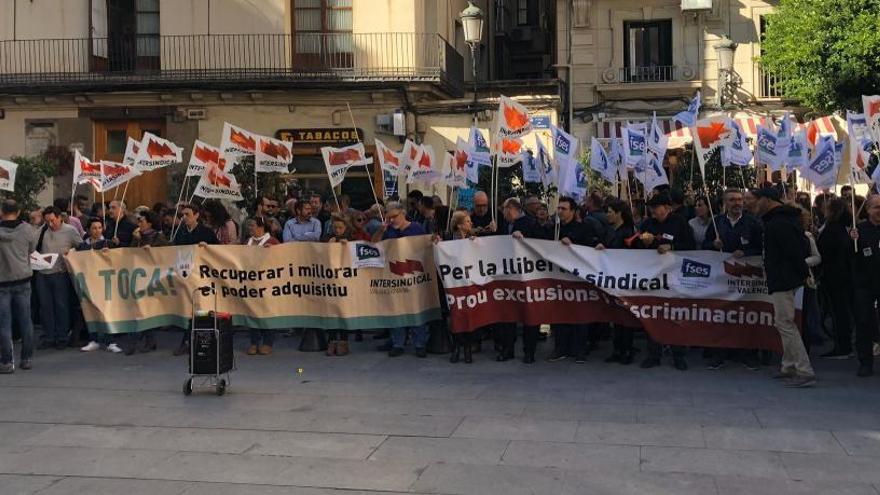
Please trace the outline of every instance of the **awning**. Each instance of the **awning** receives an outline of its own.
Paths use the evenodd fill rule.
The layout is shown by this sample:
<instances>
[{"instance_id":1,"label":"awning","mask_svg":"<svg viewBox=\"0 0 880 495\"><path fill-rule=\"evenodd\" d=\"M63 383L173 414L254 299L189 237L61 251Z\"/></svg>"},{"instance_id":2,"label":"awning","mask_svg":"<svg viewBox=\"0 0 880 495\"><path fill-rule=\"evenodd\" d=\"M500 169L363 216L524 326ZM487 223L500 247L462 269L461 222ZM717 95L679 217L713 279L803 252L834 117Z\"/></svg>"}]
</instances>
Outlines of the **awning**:
<instances>
[{"instance_id":1,"label":"awning","mask_svg":"<svg viewBox=\"0 0 880 495\"><path fill-rule=\"evenodd\" d=\"M690 128L682 127L680 123L669 118L658 118L658 122L661 126L669 139L668 148L673 149L683 147L692 141ZM598 132L597 139L604 140L618 138L622 136L621 128L629 122L650 122L651 116L641 118L613 119L607 119L598 123ZM807 128L811 123L815 124L817 132L821 135L832 135L837 140L837 135L831 116L825 116L806 122L796 122L795 131ZM754 140L757 135L757 125L766 125L766 116L751 116L735 118L749 139Z\"/></svg>"}]
</instances>

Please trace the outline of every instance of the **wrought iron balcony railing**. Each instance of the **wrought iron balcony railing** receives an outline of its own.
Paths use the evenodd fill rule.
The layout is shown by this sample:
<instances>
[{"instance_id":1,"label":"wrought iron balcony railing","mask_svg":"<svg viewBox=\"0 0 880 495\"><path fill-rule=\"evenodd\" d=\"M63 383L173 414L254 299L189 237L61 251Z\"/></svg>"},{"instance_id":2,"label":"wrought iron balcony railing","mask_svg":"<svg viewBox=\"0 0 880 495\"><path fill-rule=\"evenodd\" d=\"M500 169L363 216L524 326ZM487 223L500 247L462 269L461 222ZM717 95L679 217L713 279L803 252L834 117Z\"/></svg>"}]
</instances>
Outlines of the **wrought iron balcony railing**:
<instances>
[{"instance_id":1,"label":"wrought iron balcony railing","mask_svg":"<svg viewBox=\"0 0 880 495\"><path fill-rule=\"evenodd\" d=\"M464 70L462 56L438 34L398 33L354 34L350 33L302 33L298 34L241 34L217 35L142 36L72 39L51 39L0 41L0 92L68 91L74 89L107 90L137 86L147 87L209 85L286 85L300 83L422 82L438 84L455 93L461 92Z\"/></svg>"},{"instance_id":2,"label":"wrought iron balcony railing","mask_svg":"<svg viewBox=\"0 0 880 495\"><path fill-rule=\"evenodd\" d=\"M667 82L676 80L676 66L649 66L645 67L624 67L620 69L620 75L619 82L625 83Z\"/></svg>"},{"instance_id":3,"label":"wrought iron balcony railing","mask_svg":"<svg viewBox=\"0 0 880 495\"><path fill-rule=\"evenodd\" d=\"M764 99L776 99L784 97L779 78L777 75L763 69L759 69L760 77L760 85L759 98Z\"/></svg>"}]
</instances>

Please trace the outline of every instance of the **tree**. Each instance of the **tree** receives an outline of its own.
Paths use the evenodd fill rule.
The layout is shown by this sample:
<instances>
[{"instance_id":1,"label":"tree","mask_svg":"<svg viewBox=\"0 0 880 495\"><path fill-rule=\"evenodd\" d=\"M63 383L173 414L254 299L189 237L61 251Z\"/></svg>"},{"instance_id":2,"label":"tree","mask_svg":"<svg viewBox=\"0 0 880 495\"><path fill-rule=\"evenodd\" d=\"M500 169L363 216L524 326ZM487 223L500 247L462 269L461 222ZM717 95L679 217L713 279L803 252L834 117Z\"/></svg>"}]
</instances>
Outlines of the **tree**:
<instances>
[{"instance_id":1,"label":"tree","mask_svg":"<svg viewBox=\"0 0 880 495\"><path fill-rule=\"evenodd\" d=\"M18 165L14 187L14 192L0 191L0 197L15 199L23 213L33 210L41 206L37 201L37 195L45 188L49 178L58 175L59 166L62 162L58 152L50 150L40 155L33 157L14 156L9 159Z\"/></svg>"},{"instance_id":2,"label":"tree","mask_svg":"<svg viewBox=\"0 0 880 495\"><path fill-rule=\"evenodd\" d=\"M762 44L760 62L767 71L777 76L783 93L786 97L797 99L806 106L818 111L828 112L843 109L862 109L860 96L880 93L880 7L880 0L782 0L775 12L766 17L767 24Z\"/></svg>"}]
</instances>

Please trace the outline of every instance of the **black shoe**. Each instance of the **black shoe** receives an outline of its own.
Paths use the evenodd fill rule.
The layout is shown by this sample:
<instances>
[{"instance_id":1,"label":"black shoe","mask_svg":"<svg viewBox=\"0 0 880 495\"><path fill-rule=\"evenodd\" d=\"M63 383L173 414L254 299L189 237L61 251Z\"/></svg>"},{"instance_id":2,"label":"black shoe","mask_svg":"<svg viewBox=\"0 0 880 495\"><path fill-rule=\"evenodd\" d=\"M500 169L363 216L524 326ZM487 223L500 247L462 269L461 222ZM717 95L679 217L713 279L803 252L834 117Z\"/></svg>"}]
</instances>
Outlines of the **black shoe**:
<instances>
[{"instance_id":1,"label":"black shoe","mask_svg":"<svg viewBox=\"0 0 880 495\"><path fill-rule=\"evenodd\" d=\"M51 349L55 347L55 343L53 341L43 340L37 345L37 350L44 350Z\"/></svg>"},{"instance_id":2,"label":"black shoe","mask_svg":"<svg viewBox=\"0 0 880 495\"><path fill-rule=\"evenodd\" d=\"M821 358L839 360L843 360L848 359L850 355L850 351L847 351L835 349L820 355Z\"/></svg>"},{"instance_id":3,"label":"black shoe","mask_svg":"<svg viewBox=\"0 0 880 495\"><path fill-rule=\"evenodd\" d=\"M498 362L502 362L508 360L507 355L505 352L501 351L496 356L496 361Z\"/></svg>"},{"instance_id":4,"label":"black shoe","mask_svg":"<svg viewBox=\"0 0 880 495\"><path fill-rule=\"evenodd\" d=\"M376 347L377 351L383 352L387 352L392 350L392 346L391 343L386 342L386 343Z\"/></svg>"},{"instance_id":5,"label":"black shoe","mask_svg":"<svg viewBox=\"0 0 880 495\"><path fill-rule=\"evenodd\" d=\"M374 334L372 338L374 339L372 340L377 340L388 339L390 335L390 333L386 331L382 331L384 332L379 332Z\"/></svg>"},{"instance_id":6,"label":"black shoe","mask_svg":"<svg viewBox=\"0 0 880 495\"><path fill-rule=\"evenodd\" d=\"M610 363L621 362L622 358L623 358L622 353L618 352L619 351L614 351L609 357L605 358L604 362L606 363Z\"/></svg>"},{"instance_id":7,"label":"black shoe","mask_svg":"<svg viewBox=\"0 0 880 495\"><path fill-rule=\"evenodd\" d=\"M28 370L32 369L32 360L30 359L20 360L19 368L23 370Z\"/></svg>"},{"instance_id":8,"label":"black shoe","mask_svg":"<svg viewBox=\"0 0 880 495\"><path fill-rule=\"evenodd\" d=\"M129 356L135 354L136 350L136 344L133 344L125 346L124 351L124 355Z\"/></svg>"},{"instance_id":9,"label":"black shoe","mask_svg":"<svg viewBox=\"0 0 880 495\"><path fill-rule=\"evenodd\" d=\"M713 361L708 365L707 366L707 370L719 370L725 367L725 362L721 359L717 359Z\"/></svg>"},{"instance_id":10,"label":"black shoe","mask_svg":"<svg viewBox=\"0 0 880 495\"><path fill-rule=\"evenodd\" d=\"M633 363L634 359L635 352L631 351L627 351L629 352L623 352L620 358L620 359L619 363L623 365L629 365Z\"/></svg>"},{"instance_id":11,"label":"black shoe","mask_svg":"<svg viewBox=\"0 0 880 495\"><path fill-rule=\"evenodd\" d=\"M459 362L460 356L460 347L456 346L452 351L450 355L449 362L451 363L455 363Z\"/></svg>"},{"instance_id":12,"label":"black shoe","mask_svg":"<svg viewBox=\"0 0 880 495\"><path fill-rule=\"evenodd\" d=\"M139 352L144 353L149 353L147 352L155 351L157 347L157 345L155 341L151 341L145 340L139 350Z\"/></svg>"},{"instance_id":13,"label":"black shoe","mask_svg":"<svg viewBox=\"0 0 880 495\"><path fill-rule=\"evenodd\" d=\"M873 375L873 366L866 364L861 364L858 369L857 374L858 377L869 377Z\"/></svg>"},{"instance_id":14,"label":"black shoe","mask_svg":"<svg viewBox=\"0 0 880 495\"><path fill-rule=\"evenodd\" d=\"M680 371L684 371L688 369L688 367L686 359L682 357L675 357L673 360L673 364L674 368Z\"/></svg>"},{"instance_id":15,"label":"black shoe","mask_svg":"<svg viewBox=\"0 0 880 495\"><path fill-rule=\"evenodd\" d=\"M523 364L531 364L535 363L535 359L534 354L525 354L522 360Z\"/></svg>"},{"instance_id":16,"label":"black shoe","mask_svg":"<svg viewBox=\"0 0 880 495\"><path fill-rule=\"evenodd\" d=\"M401 348L393 347L395 348L391 348L388 352L388 356L391 357L398 357L404 354L404 350Z\"/></svg>"},{"instance_id":17,"label":"black shoe","mask_svg":"<svg viewBox=\"0 0 880 495\"><path fill-rule=\"evenodd\" d=\"M659 366L661 363L659 358L648 357L641 362L640 367L643 369L647 369Z\"/></svg>"},{"instance_id":18,"label":"black shoe","mask_svg":"<svg viewBox=\"0 0 880 495\"><path fill-rule=\"evenodd\" d=\"M427 357L427 353L426 348L416 348L416 357L421 358L425 358Z\"/></svg>"},{"instance_id":19,"label":"black shoe","mask_svg":"<svg viewBox=\"0 0 880 495\"><path fill-rule=\"evenodd\" d=\"M477 342L473 343L470 347L472 353L480 353L482 348L481 342Z\"/></svg>"},{"instance_id":20,"label":"black shoe","mask_svg":"<svg viewBox=\"0 0 880 495\"><path fill-rule=\"evenodd\" d=\"M556 362L564 360L568 357L566 354L562 353L558 353L554 352L551 356L547 358L548 363L549 362Z\"/></svg>"},{"instance_id":21,"label":"black shoe","mask_svg":"<svg viewBox=\"0 0 880 495\"><path fill-rule=\"evenodd\" d=\"M466 345L464 348L464 361L466 364L470 364L473 362L472 355L472 351L473 353L471 346Z\"/></svg>"},{"instance_id":22,"label":"black shoe","mask_svg":"<svg viewBox=\"0 0 880 495\"><path fill-rule=\"evenodd\" d=\"M578 355L580 356L576 356L574 360L575 364L584 364L587 362L587 358L586 355Z\"/></svg>"}]
</instances>

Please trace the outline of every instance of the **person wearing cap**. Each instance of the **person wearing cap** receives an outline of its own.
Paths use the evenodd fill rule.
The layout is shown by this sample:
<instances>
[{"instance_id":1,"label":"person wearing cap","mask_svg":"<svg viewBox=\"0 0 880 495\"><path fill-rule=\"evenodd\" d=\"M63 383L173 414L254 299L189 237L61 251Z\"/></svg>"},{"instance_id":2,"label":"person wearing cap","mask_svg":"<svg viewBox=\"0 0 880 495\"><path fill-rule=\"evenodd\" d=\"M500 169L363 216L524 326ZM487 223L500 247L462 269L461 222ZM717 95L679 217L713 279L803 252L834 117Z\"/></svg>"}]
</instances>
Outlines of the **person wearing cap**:
<instances>
[{"instance_id":1,"label":"person wearing cap","mask_svg":"<svg viewBox=\"0 0 880 495\"><path fill-rule=\"evenodd\" d=\"M658 253L664 254L673 250L678 251L695 249L695 245L692 231L685 217L673 213L671 199L667 193L661 192L652 197L648 203L652 215L643 222L641 232L638 238L634 243L634 247L642 249L656 249ZM641 364L642 368L652 368L661 364L662 345L648 337L648 355ZM671 346L674 368L683 371L687 369L687 362L685 357L686 349L682 346Z\"/></svg>"},{"instance_id":2,"label":"person wearing cap","mask_svg":"<svg viewBox=\"0 0 880 495\"><path fill-rule=\"evenodd\" d=\"M775 186L764 186L753 193L757 199L756 208L763 222L763 258L768 292L772 300L775 317L775 325L782 341L783 353L780 372L773 378L784 379L787 387L809 387L815 385L816 377L799 331L794 321L796 292L803 287L809 275L806 259L809 254L809 249L802 225L800 209L783 204L781 191Z\"/></svg>"}]
</instances>

